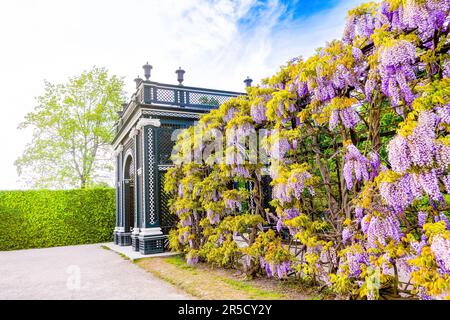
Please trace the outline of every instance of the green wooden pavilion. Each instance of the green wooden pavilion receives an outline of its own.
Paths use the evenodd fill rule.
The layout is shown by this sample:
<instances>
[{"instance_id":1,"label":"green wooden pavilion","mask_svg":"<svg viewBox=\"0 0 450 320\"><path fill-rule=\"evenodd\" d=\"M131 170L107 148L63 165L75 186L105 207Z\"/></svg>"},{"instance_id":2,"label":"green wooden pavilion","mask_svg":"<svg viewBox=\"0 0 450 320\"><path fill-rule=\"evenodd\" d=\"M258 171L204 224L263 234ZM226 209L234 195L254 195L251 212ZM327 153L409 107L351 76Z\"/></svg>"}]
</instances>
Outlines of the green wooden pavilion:
<instances>
[{"instance_id":1,"label":"green wooden pavilion","mask_svg":"<svg viewBox=\"0 0 450 320\"><path fill-rule=\"evenodd\" d=\"M150 77L152 66L147 63L143 66L145 80L139 77L135 79L136 85L136 91L129 102L123 105L119 120L116 126L116 135L113 142L114 156L116 168L116 225L114 231L114 243L121 246L132 246L133 251L138 251L142 254L146 254L163 252L167 245L167 232L176 225L177 220L176 216L170 213L167 202L169 196L163 191L164 174L171 165L170 155L175 142L173 134L174 130L191 126L203 114L218 106L229 99L244 93L184 86L183 81L185 71L180 68L177 71L179 85L166 84L150 81ZM248 87L251 83L251 78L244 81Z\"/></svg>"}]
</instances>

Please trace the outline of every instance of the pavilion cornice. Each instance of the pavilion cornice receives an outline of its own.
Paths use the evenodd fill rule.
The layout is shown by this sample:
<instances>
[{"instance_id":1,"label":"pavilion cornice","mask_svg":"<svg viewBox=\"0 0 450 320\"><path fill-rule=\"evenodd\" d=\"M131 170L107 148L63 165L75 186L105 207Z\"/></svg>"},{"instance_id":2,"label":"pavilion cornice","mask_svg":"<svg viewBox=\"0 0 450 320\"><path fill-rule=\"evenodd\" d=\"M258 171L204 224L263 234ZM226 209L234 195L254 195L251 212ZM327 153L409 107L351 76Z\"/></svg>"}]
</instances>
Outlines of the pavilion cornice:
<instances>
[{"instance_id":1,"label":"pavilion cornice","mask_svg":"<svg viewBox=\"0 0 450 320\"><path fill-rule=\"evenodd\" d=\"M137 87L136 91L132 96L130 102L126 104L120 114L120 119L115 127L116 137L122 133L124 127L126 127L129 121L134 115L136 110L140 108L153 108L161 110L202 114L218 107L229 99L235 97L246 94L241 92L227 91L179 85L174 85L141 80Z\"/></svg>"}]
</instances>

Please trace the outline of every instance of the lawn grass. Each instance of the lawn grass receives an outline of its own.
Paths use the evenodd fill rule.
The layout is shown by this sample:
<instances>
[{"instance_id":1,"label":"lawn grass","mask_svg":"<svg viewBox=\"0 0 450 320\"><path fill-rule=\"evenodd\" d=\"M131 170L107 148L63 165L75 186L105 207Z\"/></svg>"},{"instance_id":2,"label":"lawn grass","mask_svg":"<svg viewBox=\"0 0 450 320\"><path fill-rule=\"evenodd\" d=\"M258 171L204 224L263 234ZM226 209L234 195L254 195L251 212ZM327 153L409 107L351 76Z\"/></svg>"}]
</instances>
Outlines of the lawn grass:
<instances>
[{"instance_id":1,"label":"lawn grass","mask_svg":"<svg viewBox=\"0 0 450 320\"><path fill-rule=\"evenodd\" d=\"M287 298L286 295L271 291L267 290L263 290L252 285L247 282L240 281L225 277L219 277L220 280L239 290L243 291L247 293L251 299L260 299L264 297L268 299L274 300L283 299Z\"/></svg>"},{"instance_id":2,"label":"lawn grass","mask_svg":"<svg viewBox=\"0 0 450 320\"><path fill-rule=\"evenodd\" d=\"M165 257L166 262L177 267L184 269L193 271L197 269L187 264L180 255L173 255L175 256L170 256L166 258Z\"/></svg>"},{"instance_id":3,"label":"lawn grass","mask_svg":"<svg viewBox=\"0 0 450 320\"><path fill-rule=\"evenodd\" d=\"M201 299L214 300L214 299L233 300L251 300L255 299L260 300L299 299L299 297L290 295L285 292L284 288L279 288L275 285L267 285L264 281L246 280L240 276L235 275L232 270L214 269L209 266L204 264L200 264L193 266L188 265L179 254L174 256L164 257L146 258L135 260L134 263L157 277L162 279L178 287L194 297ZM268 283L272 281L266 279Z\"/></svg>"}]
</instances>

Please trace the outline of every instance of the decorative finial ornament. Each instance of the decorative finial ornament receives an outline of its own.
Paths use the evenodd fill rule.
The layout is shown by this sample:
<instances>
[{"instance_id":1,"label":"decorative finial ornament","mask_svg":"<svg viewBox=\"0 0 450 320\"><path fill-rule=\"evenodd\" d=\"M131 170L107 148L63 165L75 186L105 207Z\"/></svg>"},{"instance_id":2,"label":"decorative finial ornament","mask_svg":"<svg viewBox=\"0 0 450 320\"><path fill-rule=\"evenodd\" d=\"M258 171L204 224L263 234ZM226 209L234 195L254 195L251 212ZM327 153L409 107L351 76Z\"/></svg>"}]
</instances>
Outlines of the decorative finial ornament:
<instances>
[{"instance_id":1,"label":"decorative finial ornament","mask_svg":"<svg viewBox=\"0 0 450 320\"><path fill-rule=\"evenodd\" d=\"M177 80L179 83L179 85L182 85L182 83L184 80L184 76L185 70L181 69L181 67L179 67L179 69L174 72L177 73Z\"/></svg>"},{"instance_id":2,"label":"decorative finial ornament","mask_svg":"<svg viewBox=\"0 0 450 320\"><path fill-rule=\"evenodd\" d=\"M143 65L144 72L144 76L146 80L149 80L151 76L151 71L153 67L147 62L145 65Z\"/></svg>"},{"instance_id":3,"label":"decorative finial ornament","mask_svg":"<svg viewBox=\"0 0 450 320\"><path fill-rule=\"evenodd\" d=\"M138 88L140 84L142 81L142 80L138 75L137 78L134 79L134 80L136 84L136 88Z\"/></svg>"},{"instance_id":4,"label":"decorative finial ornament","mask_svg":"<svg viewBox=\"0 0 450 320\"><path fill-rule=\"evenodd\" d=\"M251 79L247 76L247 78L243 81L246 85L246 87L250 87L252 83L253 80Z\"/></svg>"}]
</instances>

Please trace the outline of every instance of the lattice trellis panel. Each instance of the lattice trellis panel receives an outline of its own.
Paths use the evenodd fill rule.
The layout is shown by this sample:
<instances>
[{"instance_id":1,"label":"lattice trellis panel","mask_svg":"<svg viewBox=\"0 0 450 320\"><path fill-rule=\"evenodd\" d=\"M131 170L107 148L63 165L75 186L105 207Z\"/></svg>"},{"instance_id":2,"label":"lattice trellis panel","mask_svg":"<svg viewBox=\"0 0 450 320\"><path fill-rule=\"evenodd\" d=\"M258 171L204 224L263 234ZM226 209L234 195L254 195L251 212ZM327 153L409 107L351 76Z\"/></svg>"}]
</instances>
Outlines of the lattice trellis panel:
<instances>
[{"instance_id":1,"label":"lattice trellis panel","mask_svg":"<svg viewBox=\"0 0 450 320\"><path fill-rule=\"evenodd\" d=\"M270 208L272 213L274 208L268 203L272 200L272 187L270 184L272 180L270 176L268 175L263 175L262 178L262 186L264 198L263 200L264 208Z\"/></svg>"},{"instance_id":2,"label":"lattice trellis panel","mask_svg":"<svg viewBox=\"0 0 450 320\"><path fill-rule=\"evenodd\" d=\"M165 164L170 164L172 163L170 159L171 154L176 141L172 141L172 134L174 130L171 128L158 128L158 164L164 165Z\"/></svg>"},{"instance_id":3,"label":"lattice trellis panel","mask_svg":"<svg viewBox=\"0 0 450 320\"><path fill-rule=\"evenodd\" d=\"M164 178L165 172L161 170L158 175L159 177L159 203L160 221L160 225L162 230L164 234L168 234L171 228L175 227L178 221L178 217L174 214L171 213L168 204L170 197L171 196L164 191Z\"/></svg>"},{"instance_id":4,"label":"lattice trellis panel","mask_svg":"<svg viewBox=\"0 0 450 320\"><path fill-rule=\"evenodd\" d=\"M188 99L188 104L198 105L219 106L223 103L230 99L230 96L225 96L219 95L209 94L198 92L187 92L188 96L187 101Z\"/></svg>"},{"instance_id":5,"label":"lattice trellis panel","mask_svg":"<svg viewBox=\"0 0 450 320\"><path fill-rule=\"evenodd\" d=\"M168 89L158 88L156 91L156 96L153 97L154 100L162 102L166 102L171 103L175 102L175 91L170 89Z\"/></svg>"},{"instance_id":6,"label":"lattice trellis panel","mask_svg":"<svg viewBox=\"0 0 450 320\"><path fill-rule=\"evenodd\" d=\"M131 161L129 170L130 170L129 172L130 176L130 180L134 181L135 177L135 166L134 161Z\"/></svg>"}]
</instances>

